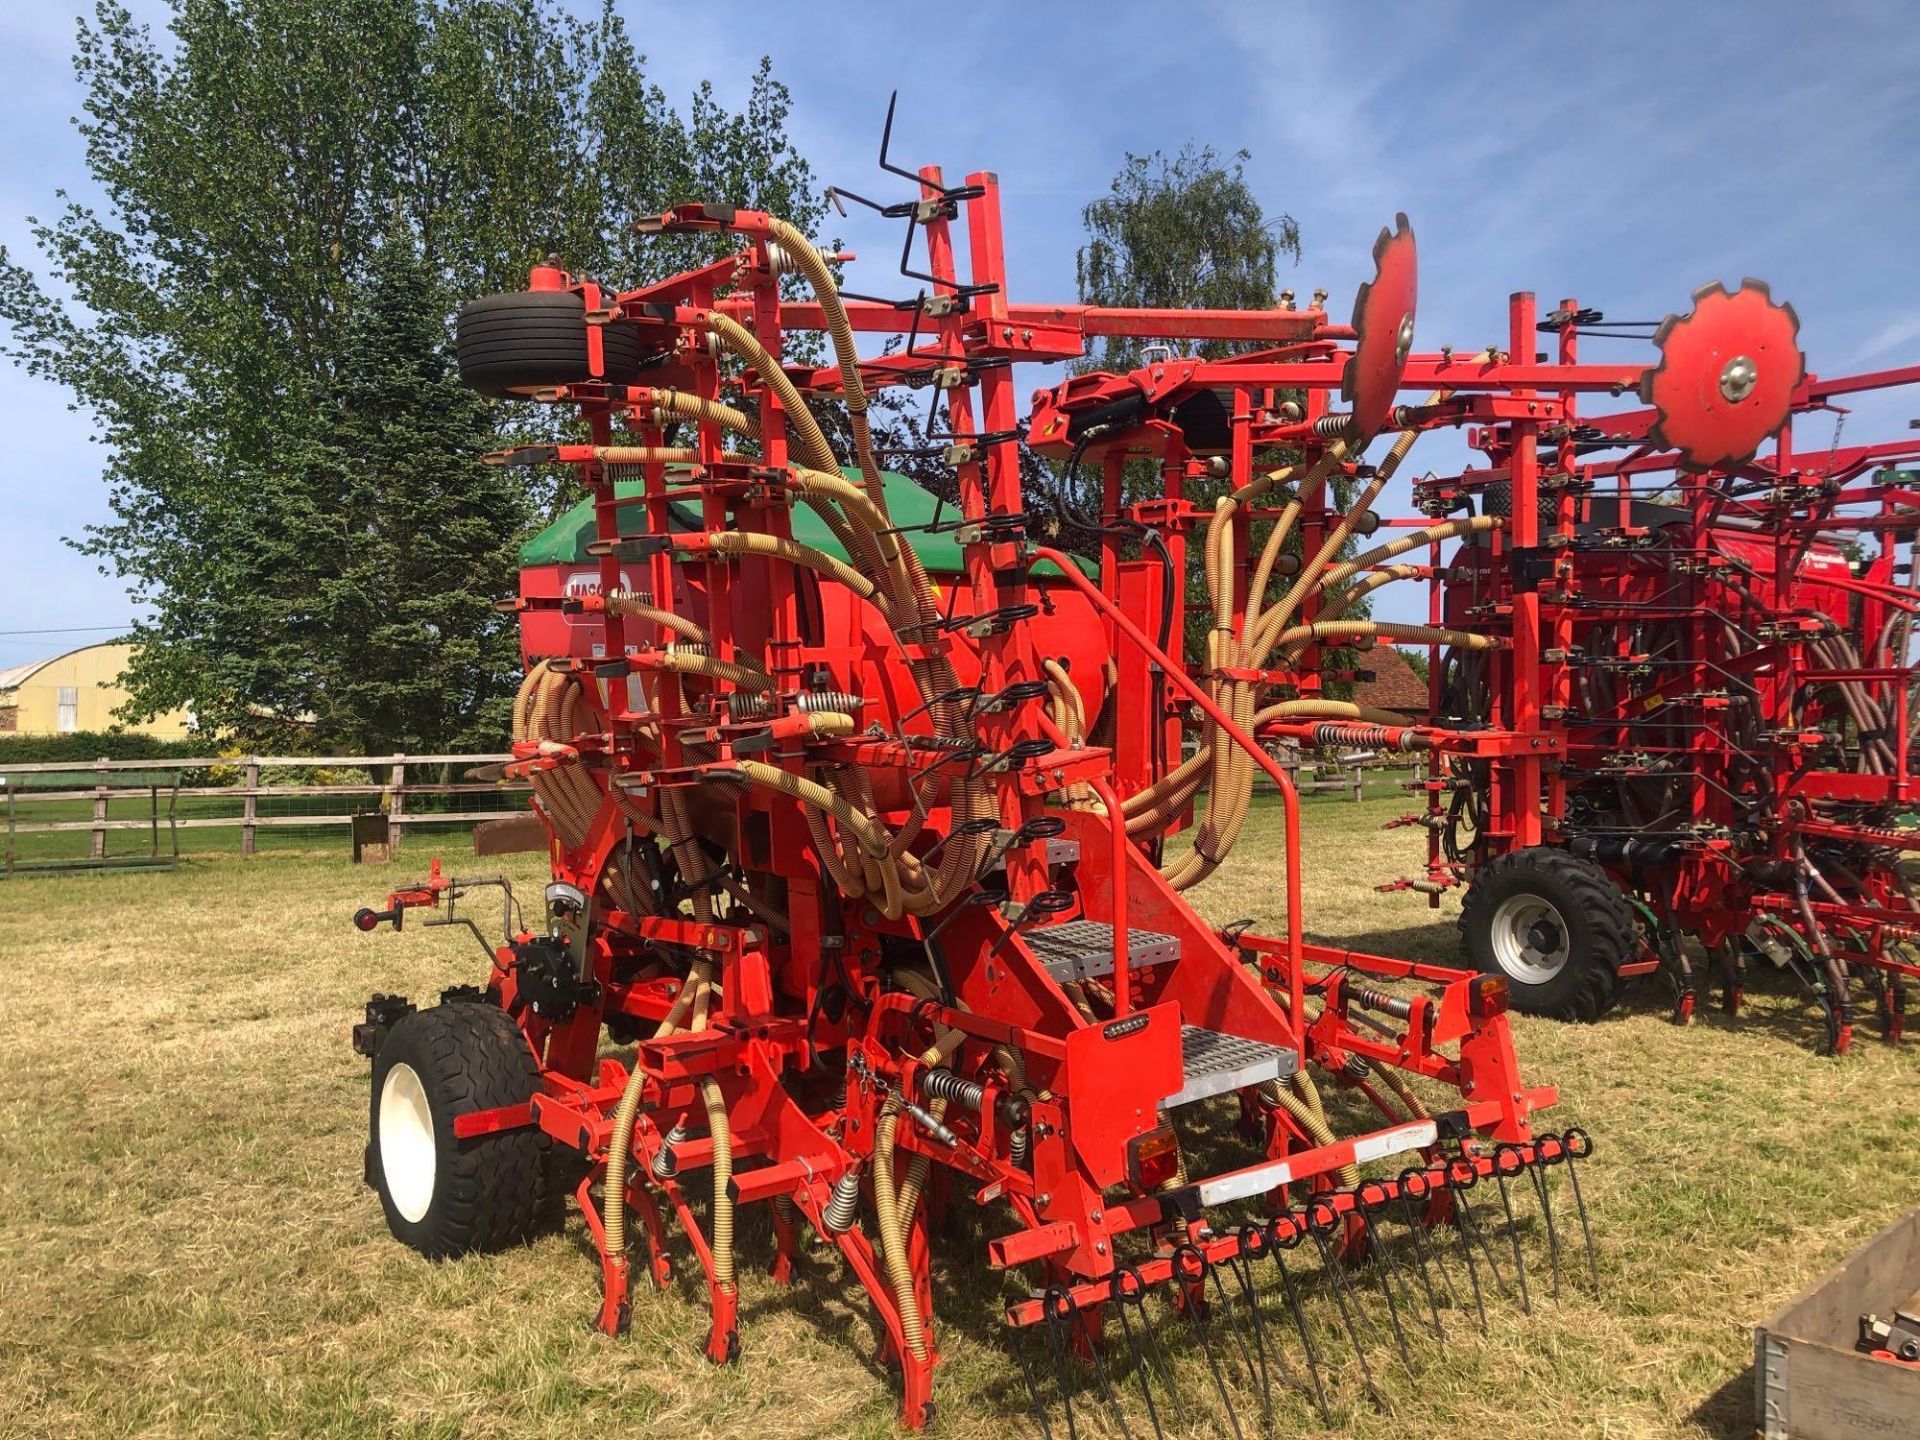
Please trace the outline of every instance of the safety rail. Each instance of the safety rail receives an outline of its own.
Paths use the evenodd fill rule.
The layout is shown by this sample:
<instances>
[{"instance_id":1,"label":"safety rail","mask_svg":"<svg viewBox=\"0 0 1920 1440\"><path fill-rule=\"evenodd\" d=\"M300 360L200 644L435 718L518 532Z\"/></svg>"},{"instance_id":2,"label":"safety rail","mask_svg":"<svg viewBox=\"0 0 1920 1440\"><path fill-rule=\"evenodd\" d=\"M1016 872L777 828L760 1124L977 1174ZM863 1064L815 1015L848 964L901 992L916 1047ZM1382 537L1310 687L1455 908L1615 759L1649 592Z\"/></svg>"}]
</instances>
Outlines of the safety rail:
<instances>
[{"instance_id":1,"label":"safety rail","mask_svg":"<svg viewBox=\"0 0 1920 1440\"><path fill-rule=\"evenodd\" d=\"M1245 751L1278 787L1282 797L1285 829L1286 949L1291 1015L1304 1014L1303 932L1301 919L1302 873L1299 793L1293 779L1256 740L1235 723L1177 661L1173 660L1062 552L1050 547L1035 547L1034 560L1050 563L1130 642L1140 649L1184 695L1193 700L1226 737ZM1125 818L1117 804L1109 804L1109 820L1124 839ZM1125 912L1120 907L1124 895L1116 892L1116 936L1125 932ZM1129 969L1124 956L1116 958L1116 981ZM1118 877L1125 873L1116 866L1116 887L1123 883Z\"/></svg>"}]
</instances>

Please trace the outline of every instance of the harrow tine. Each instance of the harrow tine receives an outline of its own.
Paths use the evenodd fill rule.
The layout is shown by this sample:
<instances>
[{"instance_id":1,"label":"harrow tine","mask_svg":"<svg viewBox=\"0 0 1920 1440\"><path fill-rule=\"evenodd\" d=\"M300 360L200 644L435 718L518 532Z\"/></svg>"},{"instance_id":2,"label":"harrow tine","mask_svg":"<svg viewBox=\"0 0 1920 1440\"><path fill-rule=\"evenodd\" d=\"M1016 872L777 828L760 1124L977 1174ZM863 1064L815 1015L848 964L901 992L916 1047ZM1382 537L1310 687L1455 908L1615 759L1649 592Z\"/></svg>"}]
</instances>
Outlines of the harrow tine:
<instances>
[{"instance_id":1,"label":"harrow tine","mask_svg":"<svg viewBox=\"0 0 1920 1440\"><path fill-rule=\"evenodd\" d=\"M1354 1212L1366 1237L1368 1256L1373 1259L1379 1276L1398 1350L1403 1366L1409 1375L1414 1374L1408 1342L1400 1316L1394 1282L1398 1275L1397 1264L1381 1242L1378 1234L1364 1206L1357 1204Z\"/></svg>"},{"instance_id":2,"label":"harrow tine","mask_svg":"<svg viewBox=\"0 0 1920 1440\"><path fill-rule=\"evenodd\" d=\"M1145 1314L1146 1284L1137 1267L1128 1265L1116 1272L1112 1285L1112 1291L1126 1341L1133 1356L1141 1391L1157 1436L1164 1440L1164 1432L1153 1396L1147 1365L1140 1343L1135 1339L1127 1311L1130 1305L1140 1312L1140 1321L1154 1369L1158 1371L1172 1401L1175 1415L1182 1430L1191 1428L1179 1390L1153 1328ZM1129 1281L1134 1285L1132 1291L1126 1288Z\"/></svg>"},{"instance_id":3,"label":"harrow tine","mask_svg":"<svg viewBox=\"0 0 1920 1440\"><path fill-rule=\"evenodd\" d=\"M1546 1172L1546 1162L1537 1158L1535 1162L1526 1168L1539 1200L1545 1225L1552 1280L1552 1298L1557 1304L1561 1297L1560 1249L1550 1196L1550 1188Z\"/></svg>"},{"instance_id":4,"label":"harrow tine","mask_svg":"<svg viewBox=\"0 0 1920 1440\"><path fill-rule=\"evenodd\" d=\"M1432 1277L1432 1265L1439 1255L1429 1252L1423 1232L1425 1227L1414 1211L1412 1189L1418 1187L1421 1199L1427 1195L1429 1183L1425 1172L1417 1167L1411 1167L1399 1176L1397 1185L1403 1220L1407 1227L1436 1336L1443 1345L1448 1338L1439 1313L1437 1296ZM1443 1269L1443 1281L1448 1280Z\"/></svg>"},{"instance_id":5,"label":"harrow tine","mask_svg":"<svg viewBox=\"0 0 1920 1440\"><path fill-rule=\"evenodd\" d=\"M1281 1220L1277 1217L1268 1224L1269 1248L1277 1266L1288 1306L1301 1339L1307 1368L1318 1408L1323 1418L1331 1424L1331 1415L1319 1367L1317 1354L1293 1278L1285 1260L1284 1251L1298 1245L1302 1233L1298 1226L1291 1226L1283 1240L1279 1233Z\"/></svg>"},{"instance_id":6,"label":"harrow tine","mask_svg":"<svg viewBox=\"0 0 1920 1440\"><path fill-rule=\"evenodd\" d=\"M1200 1296L1194 1298L1190 1293L1187 1306L1213 1379L1216 1390L1225 1409L1236 1440L1245 1440L1211 1342L1207 1318L1204 1284L1210 1265L1204 1253L1194 1244L1187 1242L1175 1248L1172 1257L1173 1274L1177 1280L1188 1282L1199 1281Z\"/></svg>"},{"instance_id":7,"label":"harrow tine","mask_svg":"<svg viewBox=\"0 0 1920 1440\"><path fill-rule=\"evenodd\" d=\"M1246 1268L1251 1262L1244 1254L1230 1255L1214 1269L1215 1286L1222 1298L1223 1305L1230 1309L1231 1304L1219 1279L1219 1271L1223 1265L1233 1276L1246 1312L1253 1345L1241 1344L1243 1359L1247 1360L1250 1375L1256 1370L1261 1392L1263 1424L1270 1431L1273 1423L1271 1383L1263 1324L1254 1290Z\"/></svg>"},{"instance_id":8,"label":"harrow tine","mask_svg":"<svg viewBox=\"0 0 1920 1440\"><path fill-rule=\"evenodd\" d=\"M1043 1295L1043 1306L1049 1351L1055 1371L1056 1383L1062 1402L1069 1440L1078 1440L1078 1435L1068 1365L1068 1343L1062 1332L1065 1315L1075 1309L1072 1297L1060 1287L1052 1286ZM1046 1433L1051 1440L1050 1428Z\"/></svg>"},{"instance_id":9,"label":"harrow tine","mask_svg":"<svg viewBox=\"0 0 1920 1440\"><path fill-rule=\"evenodd\" d=\"M1009 1334L1009 1346L1018 1362L1029 1399L1030 1412L1045 1440L1053 1440L1053 1433L1047 1419L1046 1408L1035 1381L1031 1362L1027 1354L1027 1346L1017 1330Z\"/></svg>"},{"instance_id":10,"label":"harrow tine","mask_svg":"<svg viewBox=\"0 0 1920 1440\"><path fill-rule=\"evenodd\" d=\"M1506 1223L1508 1237L1516 1269L1523 1312L1528 1315L1533 1314L1523 1255L1507 1180L1512 1175L1525 1168L1525 1162L1518 1149L1505 1143L1496 1148L1494 1156L1494 1173ZM1514 1167L1511 1171L1505 1167L1508 1157L1512 1158Z\"/></svg>"},{"instance_id":11,"label":"harrow tine","mask_svg":"<svg viewBox=\"0 0 1920 1440\"><path fill-rule=\"evenodd\" d=\"M1470 1207L1463 1193L1478 1177L1469 1166L1465 1177L1450 1163L1445 1178L1453 1206L1454 1229L1467 1270L1479 1320L1479 1327L1483 1335L1489 1331L1483 1292L1473 1251L1473 1231Z\"/></svg>"},{"instance_id":12,"label":"harrow tine","mask_svg":"<svg viewBox=\"0 0 1920 1440\"><path fill-rule=\"evenodd\" d=\"M1367 1389L1377 1403L1384 1407L1385 1403L1376 1384L1354 1318L1348 1282L1342 1265L1328 1240L1327 1233L1313 1223L1311 1208L1306 1228L1312 1236L1321 1257L1323 1268L1334 1282L1335 1296L1342 1319L1358 1360ZM1328 1232L1338 1224L1338 1216L1326 1206L1328 1216L1327 1227Z\"/></svg>"},{"instance_id":13,"label":"harrow tine","mask_svg":"<svg viewBox=\"0 0 1920 1440\"><path fill-rule=\"evenodd\" d=\"M1595 1295L1599 1297L1601 1290L1596 1255L1575 1161L1585 1158L1592 1153L1592 1139L1584 1130L1574 1128L1566 1131L1561 1138L1564 1148L1565 1161L1582 1233Z\"/></svg>"},{"instance_id":14,"label":"harrow tine","mask_svg":"<svg viewBox=\"0 0 1920 1440\"><path fill-rule=\"evenodd\" d=\"M1084 1312L1076 1303L1073 1307L1074 1323L1082 1345L1092 1362L1096 1379L1102 1396L1118 1424L1124 1440L1132 1440L1131 1433L1111 1382L1103 1356L1103 1348L1087 1323Z\"/></svg>"}]
</instances>

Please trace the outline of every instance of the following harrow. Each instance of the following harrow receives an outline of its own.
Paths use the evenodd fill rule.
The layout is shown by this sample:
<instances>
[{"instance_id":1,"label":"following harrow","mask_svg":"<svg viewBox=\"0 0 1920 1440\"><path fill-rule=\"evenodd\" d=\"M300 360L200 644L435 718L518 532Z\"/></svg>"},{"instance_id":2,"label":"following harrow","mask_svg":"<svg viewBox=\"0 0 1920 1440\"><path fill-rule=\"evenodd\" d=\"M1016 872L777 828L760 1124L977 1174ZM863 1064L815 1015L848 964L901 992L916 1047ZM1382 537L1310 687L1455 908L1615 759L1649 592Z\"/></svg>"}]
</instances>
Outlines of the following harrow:
<instances>
[{"instance_id":1,"label":"following harrow","mask_svg":"<svg viewBox=\"0 0 1920 1440\"><path fill-rule=\"evenodd\" d=\"M477 301L459 321L462 376L489 392L571 407L583 439L515 448L496 462L568 465L591 495L585 575L531 570L517 609L530 659L505 772L530 779L553 865L537 925L520 924L511 891L483 985L449 988L432 1007L377 995L354 1042L373 1061L368 1175L396 1236L431 1257L496 1247L529 1235L568 1189L601 1258L600 1329L628 1329L637 1239L647 1279L667 1283L671 1216L700 1264L712 1313L706 1355L723 1364L739 1355L737 1215L767 1206L776 1279L792 1279L806 1222L870 1295L910 1428L930 1422L939 1342L931 1256L954 1198L987 1207L987 1265L1028 1279L1003 1314L1039 1425L1075 1432L1090 1403L1152 1424L1222 1411L1236 1435L1250 1395L1270 1420L1276 1388L1298 1384L1326 1410L1350 1352L1368 1390L1381 1344L1413 1364L1416 1331L1563 1283L1562 1237L1577 1228L1588 1262L1569 1273L1599 1286L1578 1170L1591 1142L1536 1124L1556 1092L1521 1079L1502 977L1349 951L1304 938L1298 795L1257 735L1398 736L1383 717L1327 695L1322 646L1386 635L1492 652L1507 638L1358 620L1352 608L1390 557L1476 527L1447 521L1348 559L1374 500L1428 422L1555 425L1561 409L1524 362L1412 352L1416 256L1407 222L1383 233L1350 324L1313 307L1237 312L1019 304L1008 295L996 177L889 170L915 188L885 209L923 246L922 289L900 301L843 296L826 257L775 215L694 204L640 222L643 233L721 232L735 242L723 260L624 292L543 263L525 293ZM1183 893L1215 872L1243 831L1260 775L1275 789L1285 844L1284 932L1208 924ZM882 470L867 414L871 392L907 384L936 391L955 507ZM1174 357L1129 376L1076 375L1018 414L1012 365L1071 360L1104 334L1253 347L1224 362ZM1065 510L1079 509L1082 467L1098 467L1097 564L1049 545L1021 487L1020 439L1066 459ZM1214 629L1197 674L1180 658L1187 545L1205 543ZM436 874L356 918L368 930L419 907L471 926L457 902L483 884ZM1159 479L1148 499L1125 494L1126 467L1147 460ZM825 335L828 364L789 358L793 336ZM1193 1347L1181 1352L1150 1307L1179 1317ZM1360 460L1380 430L1396 432L1377 466ZM858 334L897 342L863 359Z\"/></svg>"}]
</instances>

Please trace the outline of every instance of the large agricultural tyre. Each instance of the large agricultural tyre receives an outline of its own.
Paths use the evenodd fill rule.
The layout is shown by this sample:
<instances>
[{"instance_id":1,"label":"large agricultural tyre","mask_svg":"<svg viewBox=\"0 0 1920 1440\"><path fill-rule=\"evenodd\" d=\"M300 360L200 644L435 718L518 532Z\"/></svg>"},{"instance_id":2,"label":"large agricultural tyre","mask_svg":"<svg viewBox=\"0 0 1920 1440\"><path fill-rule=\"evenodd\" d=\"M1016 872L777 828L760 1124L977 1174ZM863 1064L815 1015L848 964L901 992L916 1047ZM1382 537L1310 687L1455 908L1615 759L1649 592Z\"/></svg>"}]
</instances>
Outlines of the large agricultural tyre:
<instances>
[{"instance_id":1,"label":"large agricultural tyre","mask_svg":"<svg viewBox=\"0 0 1920 1440\"><path fill-rule=\"evenodd\" d=\"M604 376L596 377L591 372L584 300L571 290L498 293L466 304L456 319L456 347L461 383L495 398L513 398L546 388L601 379L614 384L631 384L641 371L640 340L633 328L616 324L601 326Z\"/></svg>"},{"instance_id":2,"label":"large agricultural tyre","mask_svg":"<svg viewBox=\"0 0 1920 1440\"><path fill-rule=\"evenodd\" d=\"M1630 903L1601 866L1553 847L1534 847L1505 854L1480 868L1466 895L1459 924L1468 962L1479 971L1507 978L1511 1007L1524 1013L1572 1021L1593 1022L1614 1005L1619 987L1618 969L1634 957L1637 929Z\"/></svg>"},{"instance_id":3,"label":"large agricultural tyre","mask_svg":"<svg viewBox=\"0 0 1920 1440\"><path fill-rule=\"evenodd\" d=\"M538 1068L526 1040L511 1018L491 1003L455 1002L408 1014L396 1023L373 1061L367 1170L394 1237L431 1259L503 1249L530 1238L548 1216L548 1142L537 1129L522 1128L462 1139L452 1129L457 1115L528 1102L539 1089Z\"/></svg>"}]
</instances>

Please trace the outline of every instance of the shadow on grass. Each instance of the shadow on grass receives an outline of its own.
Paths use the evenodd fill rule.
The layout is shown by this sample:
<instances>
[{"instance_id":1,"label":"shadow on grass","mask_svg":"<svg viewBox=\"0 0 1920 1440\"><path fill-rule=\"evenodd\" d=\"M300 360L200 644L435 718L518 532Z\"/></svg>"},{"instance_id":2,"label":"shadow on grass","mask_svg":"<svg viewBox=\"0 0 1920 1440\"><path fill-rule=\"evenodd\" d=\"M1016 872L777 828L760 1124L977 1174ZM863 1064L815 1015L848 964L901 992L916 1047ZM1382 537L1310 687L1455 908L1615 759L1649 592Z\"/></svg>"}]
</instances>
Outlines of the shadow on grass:
<instances>
[{"instance_id":1,"label":"shadow on grass","mask_svg":"<svg viewBox=\"0 0 1920 1440\"><path fill-rule=\"evenodd\" d=\"M1745 1440L1756 1433L1754 1366L1750 1364L1711 1393L1691 1413L1689 1418L1704 1431L1720 1440Z\"/></svg>"}]
</instances>

